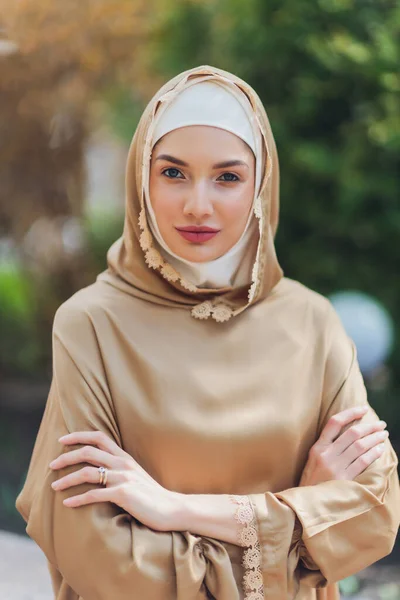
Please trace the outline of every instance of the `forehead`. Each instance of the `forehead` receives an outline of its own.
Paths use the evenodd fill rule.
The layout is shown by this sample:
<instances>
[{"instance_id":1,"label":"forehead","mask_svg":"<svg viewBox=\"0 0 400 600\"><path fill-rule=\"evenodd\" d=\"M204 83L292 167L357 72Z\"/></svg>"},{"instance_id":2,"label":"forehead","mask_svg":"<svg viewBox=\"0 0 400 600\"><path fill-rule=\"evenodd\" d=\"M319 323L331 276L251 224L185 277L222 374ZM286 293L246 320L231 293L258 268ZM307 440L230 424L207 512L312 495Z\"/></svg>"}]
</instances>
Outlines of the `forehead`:
<instances>
[{"instance_id":1,"label":"forehead","mask_svg":"<svg viewBox=\"0 0 400 600\"><path fill-rule=\"evenodd\" d=\"M167 152L171 155L173 152L187 155L190 154L194 155L199 154L206 150L211 159L219 156L226 157L227 154L231 154L240 155L243 160L245 158L250 159L254 156L252 151L245 141L236 135L224 129L212 126L200 125L192 125L178 128L164 135L154 146L153 151L155 156L161 153Z\"/></svg>"}]
</instances>

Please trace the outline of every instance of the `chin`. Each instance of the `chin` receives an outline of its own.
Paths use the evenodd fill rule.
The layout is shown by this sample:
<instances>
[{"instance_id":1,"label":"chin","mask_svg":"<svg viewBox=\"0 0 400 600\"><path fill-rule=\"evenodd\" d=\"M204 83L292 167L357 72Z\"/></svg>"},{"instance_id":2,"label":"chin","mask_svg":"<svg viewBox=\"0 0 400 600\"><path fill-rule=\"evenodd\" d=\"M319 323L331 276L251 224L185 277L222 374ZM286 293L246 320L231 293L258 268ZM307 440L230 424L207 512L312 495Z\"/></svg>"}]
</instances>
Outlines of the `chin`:
<instances>
[{"instance_id":1,"label":"chin","mask_svg":"<svg viewBox=\"0 0 400 600\"><path fill-rule=\"evenodd\" d=\"M213 254L207 254L201 253L201 255L198 255L200 254L195 252L193 253L180 253L176 252L176 254L182 258L182 259L199 264L214 260L217 256Z\"/></svg>"},{"instance_id":2,"label":"chin","mask_svg":"<svg viewBox=\"0 0 400 600\"><path fill-rule=\"evenodd\" d=\"M195 247L189 253L187 248L185 249L178 249L174 250L175 254L185 260L192 262L199 263L199 264L215 260L224 254L224 252L220 252L202 247Z\"/></svg>"},{"instance_id":3,"label":"chin","mask_svg":"<svg viewBox=\"0 0 400 600\"><path fill-rule=\"evenodd\" d=\"M203 257L199 259L198 257L189 257L185 260L188 260L192 262L200 264L205 263L210 261L215 260L216 256L212 255L211 256Z\"/></svg>"}]
</instances>

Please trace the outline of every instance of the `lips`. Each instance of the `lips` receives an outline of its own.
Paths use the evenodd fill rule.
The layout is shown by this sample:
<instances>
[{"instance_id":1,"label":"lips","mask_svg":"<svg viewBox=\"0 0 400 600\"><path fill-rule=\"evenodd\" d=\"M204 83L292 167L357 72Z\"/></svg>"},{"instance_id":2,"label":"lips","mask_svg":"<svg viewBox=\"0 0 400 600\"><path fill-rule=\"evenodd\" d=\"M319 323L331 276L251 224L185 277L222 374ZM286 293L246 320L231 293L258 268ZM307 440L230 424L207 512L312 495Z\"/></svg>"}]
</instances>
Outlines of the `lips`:
<instances>
[{"instance_id":1,"label":"lips","mask_svg":"<svg viewBox=\"0 0 400 600\"><path fill-rule=\"evenodd\" d=\"M176 229L181 236L188 241L198 243L202 243L208 241L214 237L218 234L220 230L213 228L205 226L198 227L194 226L185 226L187 227L177 228Z\"/></svg>"}]
</instances>

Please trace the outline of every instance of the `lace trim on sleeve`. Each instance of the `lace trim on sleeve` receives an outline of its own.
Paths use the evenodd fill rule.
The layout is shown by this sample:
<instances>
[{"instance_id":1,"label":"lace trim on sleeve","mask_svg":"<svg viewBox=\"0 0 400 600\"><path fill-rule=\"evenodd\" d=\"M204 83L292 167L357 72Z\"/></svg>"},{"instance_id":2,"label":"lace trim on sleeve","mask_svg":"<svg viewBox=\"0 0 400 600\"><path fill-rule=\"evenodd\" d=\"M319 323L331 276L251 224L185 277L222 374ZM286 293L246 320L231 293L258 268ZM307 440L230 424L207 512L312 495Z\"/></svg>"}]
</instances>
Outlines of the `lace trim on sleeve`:
<instances>
[{"instance_id":1,"label":"lace trim on sleeve","mask_svg":"<svg viewBox=\"0 0 400 600\"><path fill-rule=\"evenodd\" d=\"M239 523L240 527L238 538L239 545L247 548L243 553L243 559L242 563L245 570L243 577L243 586L245 594L245 600L264 600L263 583L263 579L261 569L261 548L258 539L258 534L254 511L250 499L246 496L238 496L230 495L230 500L238 506L235 515L235 519Z\"/></svg>"}]
</instances>

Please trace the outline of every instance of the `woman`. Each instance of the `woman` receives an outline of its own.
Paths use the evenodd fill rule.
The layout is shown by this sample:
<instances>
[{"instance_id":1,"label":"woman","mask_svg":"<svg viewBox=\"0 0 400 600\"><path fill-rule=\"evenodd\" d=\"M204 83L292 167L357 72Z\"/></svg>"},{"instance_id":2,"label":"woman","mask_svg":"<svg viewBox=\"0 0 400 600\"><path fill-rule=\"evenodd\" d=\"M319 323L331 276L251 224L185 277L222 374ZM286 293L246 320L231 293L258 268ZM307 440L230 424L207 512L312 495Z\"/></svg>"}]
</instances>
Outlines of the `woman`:
<instances>
[{"instance_id":1,"label":"woman","mask_svg":"<svg viewBox=\"0 0 400 600\"><path fill-rule=\"evenodd\" d=\"M123 236L109 249L107 270L92 285L76 293L56 311L53 335L53 380L25 484L15 504L27 523L27 532L46 554L57 600L154 600L339 598L336 582L391 553L399 523L400 501L397 459L382 423L368 403L353 344L346 335L329 301L282 274L274 249L279 203L279 168L275 145L266 113L254 89L236 76L215 67L201 66L177 75L157 92L144 111L130 146L126 175L126 216Z\"/></svg>"}]
</instances>

